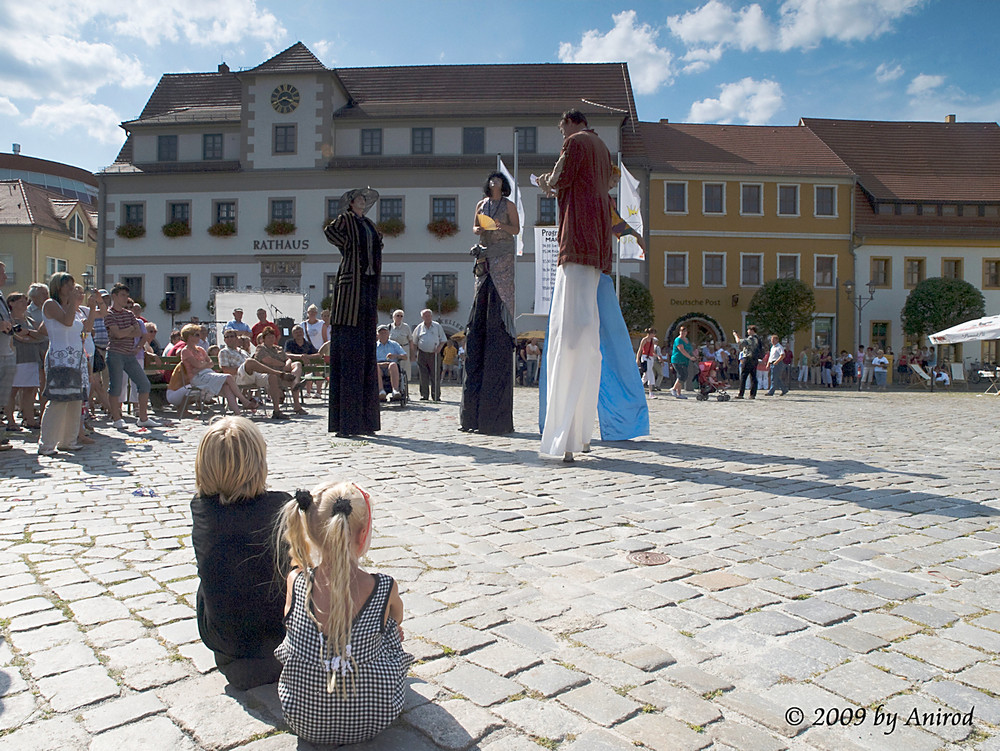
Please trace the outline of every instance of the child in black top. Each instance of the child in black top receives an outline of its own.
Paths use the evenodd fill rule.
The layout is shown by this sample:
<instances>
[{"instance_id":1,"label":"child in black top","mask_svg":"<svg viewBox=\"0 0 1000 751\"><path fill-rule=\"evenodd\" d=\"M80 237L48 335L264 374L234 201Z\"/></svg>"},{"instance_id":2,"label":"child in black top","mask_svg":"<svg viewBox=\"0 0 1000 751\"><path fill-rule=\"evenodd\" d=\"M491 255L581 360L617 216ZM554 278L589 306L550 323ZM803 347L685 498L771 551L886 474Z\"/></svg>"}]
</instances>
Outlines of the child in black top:
<instances>
[{"instance_id":1,"label":"child in black top","mask_svg":"<svg viewBox=\"0 0 1000 751\"><path fill-rule=\"evenodd\" d=\"M195 477L198 494L191 503L193 521L192 540L201 581L196 596L197 623L202 640L215 654L216 664L232 685L242 690L277 681L281 667L272 652L284 637L283 610L285 595L284 579L275 564L274 527L278 513L291 496L284 492L266 491L266 445L257 427L244 417L226 417L212 424L200 442L195 465ZM286 554L283 549L279 561L280 571L287 571Z\"/></svg>"}]
</instances>

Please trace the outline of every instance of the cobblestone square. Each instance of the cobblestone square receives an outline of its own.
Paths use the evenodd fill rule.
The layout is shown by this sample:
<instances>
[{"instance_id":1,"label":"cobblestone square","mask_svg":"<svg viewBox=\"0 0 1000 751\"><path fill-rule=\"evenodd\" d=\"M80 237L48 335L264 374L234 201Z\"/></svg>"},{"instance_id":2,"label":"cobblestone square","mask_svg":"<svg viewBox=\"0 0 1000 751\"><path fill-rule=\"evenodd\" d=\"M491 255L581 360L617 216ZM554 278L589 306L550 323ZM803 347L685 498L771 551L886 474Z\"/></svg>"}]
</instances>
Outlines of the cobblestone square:
<instances>
[{"instance_id":1,"label":"cobblestone square","mask_svg":"<svg viewBox=\"0 0 1000 751\"><path fill-rule=\"evenodd\" d=\"M417 402L382 411L382 433L365 441L327 435L325 406L311 399L307 416L282 424L256 418L269 446L269 487L291 491L337 475L368 487L373 495L374 537L367 565L400 581L407 646L416 658L402 716L363 751L563 748L765 749L1000 749L997 652L1000 645L1000 479L996 445L1000 399L973 393L794 391L786 396L720 403L662 397L650 400L652 436L619 444L600 441L570 464L538 457L537 391L515 390L515 434L501 438L458 432L458 387L445 385L441 404ZM197 635L194 607L197 578L190 535L194 456L205 423L189 420L144 432L98 426L98 443L72 455L38 456L30 433L14 433L0 464L0 749L308 749L284 728L274 685L243 692L227 687ZM664 552L669 563L645 567L628 559L634 551Z\"/></svg>"}]
</instances>

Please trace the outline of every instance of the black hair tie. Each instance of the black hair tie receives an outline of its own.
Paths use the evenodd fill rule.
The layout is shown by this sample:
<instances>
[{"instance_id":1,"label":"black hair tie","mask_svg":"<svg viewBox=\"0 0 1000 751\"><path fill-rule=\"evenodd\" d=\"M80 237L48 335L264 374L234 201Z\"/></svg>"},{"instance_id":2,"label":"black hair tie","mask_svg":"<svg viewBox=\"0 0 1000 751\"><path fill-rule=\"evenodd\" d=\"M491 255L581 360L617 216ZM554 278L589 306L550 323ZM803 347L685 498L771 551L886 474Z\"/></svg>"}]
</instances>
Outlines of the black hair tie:
<instances>
[{"instance_id":1,"label":"black hair tie","mask_svg":"<svg viewBox=\"0 0 1000 751\"><path fill-rule=\"evenodd\" d=\"M312 503L313 499L310 491L298 489L295 493L295 499L301 512L307 512Z\"/></svg>"},{"instance_id":2,"label":"black hair tie","mask_svg":"<svg viewBox=\"0 0 1000 751\"><path fill-rule=\"evenodd\" d=\"M331 512L331 516L342 514L346 517L350 517L352 510L351 502L348 498L342 497L332 504Z\"/></svg>"}]
</instances>

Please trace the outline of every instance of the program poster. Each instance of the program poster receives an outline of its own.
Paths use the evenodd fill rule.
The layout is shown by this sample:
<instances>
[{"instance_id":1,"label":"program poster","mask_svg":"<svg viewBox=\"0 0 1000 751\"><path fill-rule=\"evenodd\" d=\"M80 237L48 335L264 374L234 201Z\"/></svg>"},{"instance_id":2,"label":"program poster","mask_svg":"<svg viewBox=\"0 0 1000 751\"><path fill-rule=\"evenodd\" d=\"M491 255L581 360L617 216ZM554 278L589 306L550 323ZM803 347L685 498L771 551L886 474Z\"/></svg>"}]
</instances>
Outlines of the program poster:
<instances>
[{"instance_id":1,"label":"program poster","mask_svg":"<svg viewBox=\"0 0 1000 751\"><path fill-rule=\"evenodd\" d=\"M556 271L558 260L558 227L535 227L535 282L534 315L548 315L554 287Z\"/></svg>"}]
</instances>

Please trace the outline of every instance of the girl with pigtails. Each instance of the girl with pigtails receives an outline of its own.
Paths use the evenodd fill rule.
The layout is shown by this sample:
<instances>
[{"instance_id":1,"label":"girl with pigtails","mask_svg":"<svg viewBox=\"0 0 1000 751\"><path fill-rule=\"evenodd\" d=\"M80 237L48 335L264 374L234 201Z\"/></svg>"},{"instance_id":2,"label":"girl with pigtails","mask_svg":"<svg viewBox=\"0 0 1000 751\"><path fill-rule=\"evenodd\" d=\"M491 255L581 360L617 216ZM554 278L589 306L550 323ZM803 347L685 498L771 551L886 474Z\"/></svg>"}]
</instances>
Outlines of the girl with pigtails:
<instances>
[{"instance_id":1,"label":"girl with pigtails","mask_svg":"<svg viewBox=\"0 0 1000 751\"><path fill-rule=\"evenodd\" d=\"M372 520L370 495L353 483L328 482L309 491L299 490L281 511L278 536L287 544L293 568L288 576L285 615L286 636L274 653L283 666L277 686L286 724L299 737L314 744L352 744L369 740L396 719L403 705L403 682L413 658L403 651L400 623L404 612L396 583L389 575L367 573L359 567L359 559L368 551L371 541Z\"/></svg>"}]
</instances>

